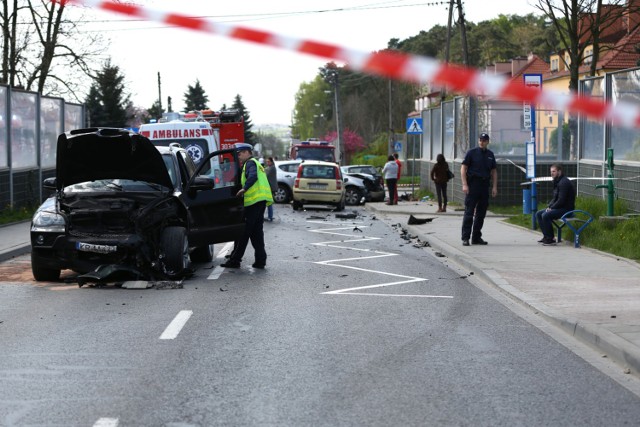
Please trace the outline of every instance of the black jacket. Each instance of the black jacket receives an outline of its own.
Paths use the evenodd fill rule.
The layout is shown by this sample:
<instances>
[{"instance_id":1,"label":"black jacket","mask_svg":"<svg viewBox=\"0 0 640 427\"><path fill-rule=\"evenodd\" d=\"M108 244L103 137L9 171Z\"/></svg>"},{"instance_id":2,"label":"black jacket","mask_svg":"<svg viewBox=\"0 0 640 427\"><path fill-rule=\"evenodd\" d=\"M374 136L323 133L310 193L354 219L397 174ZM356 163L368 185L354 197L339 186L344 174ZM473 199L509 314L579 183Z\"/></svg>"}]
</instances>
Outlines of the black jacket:
<instances>
[{"instance_id":1,"label":"black jacket","mask_svg":"<svg viewBox=\"0 0 640 427\"><path fill-rule=\"evenodd\" d=\"M549 209L565 209L569 211L575 209L575 203L576 193L572 183L566 176L561 176L553 180L554 187L553 188L553 197L549 205Z\"/></svg>"}]
</instances>

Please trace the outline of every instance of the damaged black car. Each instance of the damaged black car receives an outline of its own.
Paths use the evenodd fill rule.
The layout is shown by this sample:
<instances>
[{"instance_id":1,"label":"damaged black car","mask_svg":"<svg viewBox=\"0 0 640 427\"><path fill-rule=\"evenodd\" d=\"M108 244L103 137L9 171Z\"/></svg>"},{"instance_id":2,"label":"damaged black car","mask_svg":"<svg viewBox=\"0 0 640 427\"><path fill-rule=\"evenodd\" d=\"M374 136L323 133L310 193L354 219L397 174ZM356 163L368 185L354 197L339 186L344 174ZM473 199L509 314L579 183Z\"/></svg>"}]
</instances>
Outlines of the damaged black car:
<instances>
[{"instance_id":1,"label":"damaged black car","mask_svg":"<svg viewBox=\"0 0 640 427\"><path fill-rule=\"evenodd\" d=\"M31 261L33 276L38 281L54 281L59 279L62 270L68 269L79 273L78 282L118 280L179 280L191 273L191 262L208 262L213 258L213 244L236 240L244 231L242 199L235 196L239 188L239 162L233 149L213 152L197 168L187 152L176 143L166 147L155 147L146 137L124 129L92 128L76 130L60 135L57 142L56 177L44 180L45 188L54 190L54 194L43 203L34 215L31 226ZM211 175L200 174L205 168Z\"/></svg>"}]
</instances>

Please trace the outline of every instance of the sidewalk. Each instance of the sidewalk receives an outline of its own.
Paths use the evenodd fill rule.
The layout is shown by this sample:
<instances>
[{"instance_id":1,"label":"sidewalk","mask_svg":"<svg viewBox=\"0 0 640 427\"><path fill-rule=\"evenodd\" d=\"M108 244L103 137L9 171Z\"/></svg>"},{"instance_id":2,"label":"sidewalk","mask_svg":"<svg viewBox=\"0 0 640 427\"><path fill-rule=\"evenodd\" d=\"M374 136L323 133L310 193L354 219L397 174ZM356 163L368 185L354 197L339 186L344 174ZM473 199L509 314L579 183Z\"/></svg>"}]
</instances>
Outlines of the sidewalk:
<instances>
[{"instance_id":1,"label":"sidewalk","mask_svg":"<svg viewBox=\"0 0 640 427\"><path fill-rule=\"evenodd\" d=\"M483 228L483 238L490 243L486 246L462 246L461 237L462 210L436 214L437 202L401 202L397 205L388 206L383 203L368 203L366 208L381 217L385 216L402 225L409 234L429 243L431 247L493 285L502 292L523 304L583 342L600 351L636 375L640 375L640 264L584 247L575 249L571 240L554 246L544 246L536 242L542 237L539 232L505 223L502 218L488 213ZM409 215L419 218L435 218L422 225L407 225Z\"/></svg>"},{"instance_id":2,"label":"sidewalk","mask_svg":"<svg viewBox=\"0 0 640 427\"><path fill-rule=\"evenodd\" d=\"M365 208L381 216L387 216L424 242L428 241L431 247L478 275L515 300L520 302L578 339L599 350L636 375L640 375L640 264L583 247L576 250L570 241L554 246L543 246L537 243L541 233L504 223L501 217L488 214L483 229L483 238L490 243L486 246L462 246L460 234L462 211L451 211L436 214L437 207L434 202L401 202L397 205L388 206L383 203L368 203ZM0 227L0 262L30 252L29 233L29 221ZM410 214L418 218L435 218L431 222L421 225L406 225Z\"/></svg>"},{"instance_id":3,"label":"sidewalk","mask_svg":"<svg viewBox=\"0 0 640 427\"><path fill-rule=\"evenodd\" d=\"M14 257L29 253L30 251L30 221L26 221L7 225L0 225L0 263Z\"/></svg>"}]
</instances>

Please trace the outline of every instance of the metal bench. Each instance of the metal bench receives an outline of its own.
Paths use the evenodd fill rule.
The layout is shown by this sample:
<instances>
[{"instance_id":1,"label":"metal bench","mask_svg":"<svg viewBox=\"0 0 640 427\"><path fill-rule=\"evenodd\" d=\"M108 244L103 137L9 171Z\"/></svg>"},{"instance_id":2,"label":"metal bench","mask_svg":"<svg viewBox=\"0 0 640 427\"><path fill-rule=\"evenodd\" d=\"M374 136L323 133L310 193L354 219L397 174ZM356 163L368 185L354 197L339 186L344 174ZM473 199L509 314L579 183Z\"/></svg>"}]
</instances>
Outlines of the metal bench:
<instances>
[{"instance_id":1,"label":"metal bench","mask_svg":"<svg viewBox=\"0 0 640 427\"><path fill-rule=\"evenodd\" d=\"M553 225L557 228L557 242L560 243L562 239L562 228L566 226L574 232L574 248L580 248L579 239L579 235L594 219L590 213L582 210L573 210L566 213L559 219L552 221Z\"/></svg>"}]
</instances>

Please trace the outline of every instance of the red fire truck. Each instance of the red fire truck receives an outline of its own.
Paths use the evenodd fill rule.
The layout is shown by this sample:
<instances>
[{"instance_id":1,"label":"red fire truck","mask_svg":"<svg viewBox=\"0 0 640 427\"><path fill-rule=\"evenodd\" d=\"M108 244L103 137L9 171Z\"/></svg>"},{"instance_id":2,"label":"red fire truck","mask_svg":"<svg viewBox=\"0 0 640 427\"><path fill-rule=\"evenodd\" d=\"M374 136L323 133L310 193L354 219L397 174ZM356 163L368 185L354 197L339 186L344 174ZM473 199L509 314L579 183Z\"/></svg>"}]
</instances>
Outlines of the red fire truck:
<instances>
[{"instance_id":1,"label":"red fire truck","mask_svg":"<svg viewBox=\"0 0 640 427\"><path fill-rule=\"evenodd\" d=\"M310 139L307 141L302 141L291 146L290 153L290 159L311 160L315 160L326 161L336 163L335 146L325 141L320 141L317 139Z\"/></svg>"}]
</instances>

